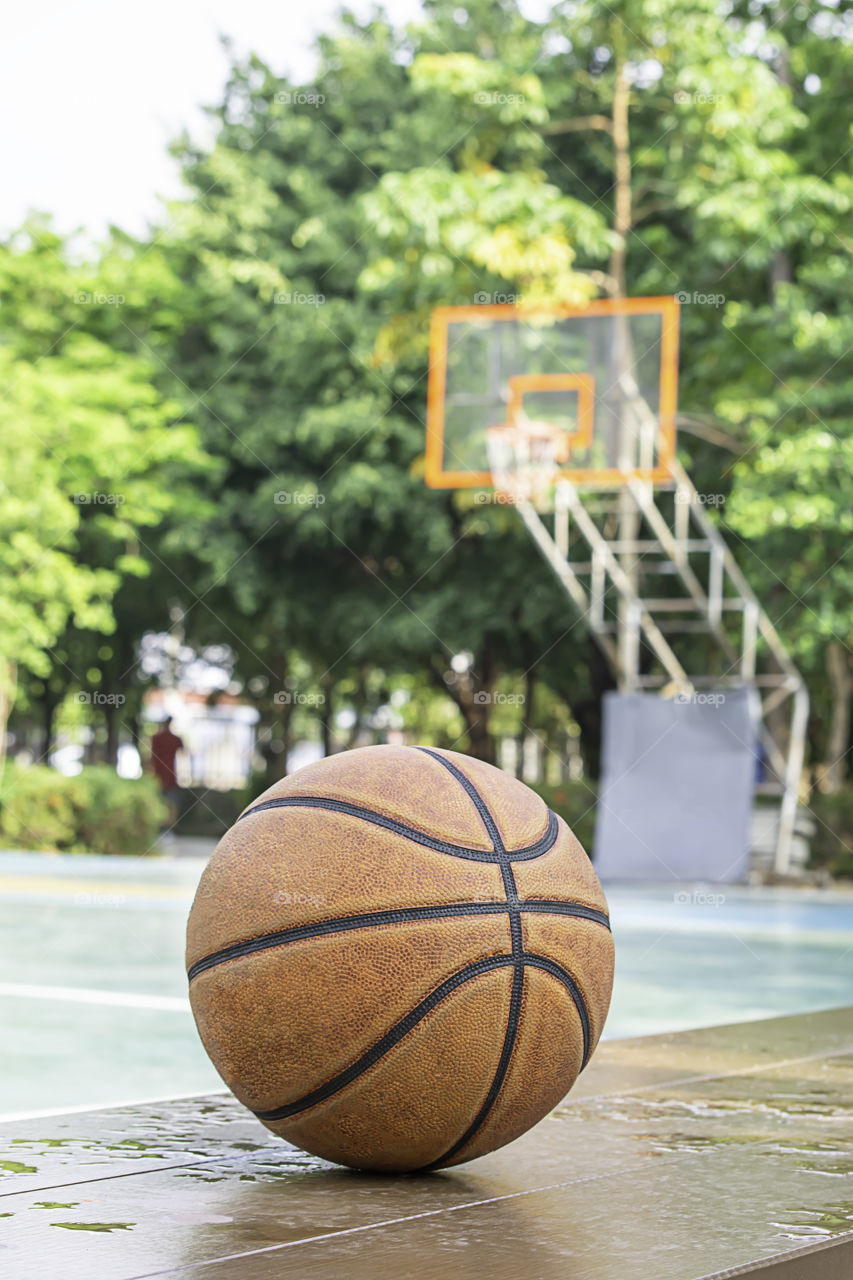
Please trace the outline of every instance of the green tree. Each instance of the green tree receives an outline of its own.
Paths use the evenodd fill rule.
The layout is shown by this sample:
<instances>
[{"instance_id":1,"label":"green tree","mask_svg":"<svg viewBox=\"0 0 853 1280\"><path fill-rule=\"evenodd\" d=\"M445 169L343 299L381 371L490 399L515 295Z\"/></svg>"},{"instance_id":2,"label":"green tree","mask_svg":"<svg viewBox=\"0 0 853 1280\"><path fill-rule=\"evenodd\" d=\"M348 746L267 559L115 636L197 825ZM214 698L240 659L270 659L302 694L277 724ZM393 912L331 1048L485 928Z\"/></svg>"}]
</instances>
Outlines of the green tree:
<instances>
[{"instance_id":1,"label":"green tree","mask_svg":"<svg viewBox=\"0 0 853 1280\"><path fill-rule=\"evenodd\" d=\"M157 389L155 364L131 344L116 339L125 298L89 266L72 263L67 245L44 224L34 224L0 248L0 294L4 302L0 348L5 396L0 405L0 626L3 637L0 659L0 739L3 743L19 667L45 680L69 687L91 684L104 638L116 628L111 601L123 581L146 576L150 564L140 552L141 531L157 527L187 492L190 474L201 464L193 428L179 422L184 406ZM90 634L92 646L62 640L70 627ZM74 661L73 667L55 650L58 641Z\"/></svg>"},{"instance_id":2,"label":"green tree","mask_svg":"<svg viewBox=\"0 0 853 1280\"><path fill-rule=\"evenodd\" d=\"M8 344L43 397L57 374L67 378L42 416L52 422L72 398L86 484L109 492L139 461L139 497L112 511L72 509L70 529L56 525L67 561L85 571L79 615L71 598L53 618L52 641L90 606L104 608L119 576L148 570L153 614L179 601L190 643L231 645L236 674L263 711L265 731L286 743L293 733L293 681L310 686L327 748L333 746L335 709L347 700L367 718L385 688L426 689L452 702L470 750L489 756L494 690L525 686L553 725L551 690L569 705L594 758L600 693L610 678L512 513L461 495L427 493L421 484L428 318L433 305L498 293L579 301L595 292L683 294L682 451L700 489L729 495L725 518L735 549L815 687L814 749L838 775L849 738L849 585L844 564L849 520L846 255L851 239L845 100L850 82L850 4L686 0L676 10L655 0L560 4L544 24L526 19L511 0L435 1L408 30L347 17L338 35L321 39L318 72L309 85L290 85L254 57L234 65L210 149L182 140L176 149L196 198L173 205L153 244L115 236L90 279L78 271L76 287L127 297L122 307L69 305L66 276L47 255L30 281L21 263ZM99 679L146 619L128 608L124 643L103 657L105 614L85 622ZM133 427L97 467L95 441L111 409ZM186 421L199 422L207 464L175 446ZM146 432L166 450L150 474L139 444ZM429 723L453 724L445 702Z\"/></svg>"},{"instance_id":3,"label":"green tree","mask_svg":"<svg viewBox=\"0 0 853 1280\"><path fill-rule=\"evenodd\" d=\"M376 219L395 202L382 180L421 159L418 174L440 167L447 145L432 86L417 84L399 56L406 40L378 21L360 27L352 21L339 39L322 43L323 59L315 84L287 86L255 59L234 68L211 153L181 147L187 178L204 197L172 210L174 230L163 239L170 269L192 299L193 314L163 359L193 391L206 449L225 464L209 492L217 510L184 543L197 564L175 572L204 598L201 605L186 596L187 624L195 644L224 629L237 655L238 672L286 741L293 702L274 700L303 658L310 664L327 745L338 693L357 686L367 666L393 675L421 666L440 693L456 701L471 750L489 755L488 702L480 699L511 661L531 577L547 592L554 639L566 629L547 576L515 521L480 509L462 518L450 499L423 490L422 475L426 319L432 303L452 290L470 293L483 279L537 290L557 271L565 296L586 296L590 283L571 271L575 248L560 224L569 212L589 237L606 235L601 220L544 183L541 173L477 175L447 166L420 199L426 222L411 228L405 213L418 210L414 199L388 230L406 238L379 259ZM469 681L445 682L451 659L461 649L476 653ZM498 122L508 151L526 151L526 121ZM434 269L420 252L430 218L439 222ZM509 589L516 603L513 623L500 617ZM394 276L386 264L398 251L408 267ZM410 315L398 322L402 294ZM488 532L494 523L504 531L495 541Z\"/></svg>"}]
</instances>

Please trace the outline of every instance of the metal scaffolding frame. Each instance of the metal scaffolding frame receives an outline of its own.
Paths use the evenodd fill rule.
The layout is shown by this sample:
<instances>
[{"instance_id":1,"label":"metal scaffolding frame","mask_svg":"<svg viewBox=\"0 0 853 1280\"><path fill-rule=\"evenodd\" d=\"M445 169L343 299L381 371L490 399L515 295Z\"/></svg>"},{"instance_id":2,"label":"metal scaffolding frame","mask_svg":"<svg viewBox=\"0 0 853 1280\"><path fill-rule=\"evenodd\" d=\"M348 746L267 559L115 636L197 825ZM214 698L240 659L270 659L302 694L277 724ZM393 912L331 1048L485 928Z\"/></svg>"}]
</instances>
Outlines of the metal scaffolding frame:
<instances>
[{"instance_id":1,"label":"metal scaffolding frame","mask_svg":"<svg viewBox=\"0 0 853 1280\"><path fill-rule=\"evenodd\" d=\"M539 511L530 497L516 492L514 500L527 528L605 654L623 693L657 689L665 693L691 695L703 689L742 686L755 688L761 708L760 737L768 780L757 788L760 793L780 797L774 869L784 875L790 868L808 716L808 693L803 680L684 469L673 459L670 463L673 484L663 487L632 478L617 492L580 489L564 478L556 481L549 511ZM679 652L679 638L694 637L689 650L696 657L695 635L706 636L703 671L688 671Z\"/></svg>"}]
</instances>

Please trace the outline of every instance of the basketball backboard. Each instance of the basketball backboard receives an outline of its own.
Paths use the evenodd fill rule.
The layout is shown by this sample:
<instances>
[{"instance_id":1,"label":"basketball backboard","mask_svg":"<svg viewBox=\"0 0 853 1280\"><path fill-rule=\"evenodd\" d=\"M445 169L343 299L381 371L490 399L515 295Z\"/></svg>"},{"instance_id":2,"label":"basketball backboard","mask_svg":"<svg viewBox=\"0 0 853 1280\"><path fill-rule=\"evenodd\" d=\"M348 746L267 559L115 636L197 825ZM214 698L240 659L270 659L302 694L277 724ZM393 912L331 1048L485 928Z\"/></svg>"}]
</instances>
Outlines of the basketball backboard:
<instances>
[{"instance_id":1,"label":"basketball backboard","mask_svg":"<svg viewBox=\"0 0 853 1280\"><path fill-rule=\"evenodd\" d=\"M552 424L565 433L562 474L577 484L607 488L634 477L660 484L671 480L669 464L675 451L678 338L678 302L673 296L594 301L581 308L556 305L527 308L511 305L482 305L437 308L432 317L427 421L426 484L436 488L488 487L491 483L486 435L491 428L533 421Z\"/></svg>"}]
</instances>

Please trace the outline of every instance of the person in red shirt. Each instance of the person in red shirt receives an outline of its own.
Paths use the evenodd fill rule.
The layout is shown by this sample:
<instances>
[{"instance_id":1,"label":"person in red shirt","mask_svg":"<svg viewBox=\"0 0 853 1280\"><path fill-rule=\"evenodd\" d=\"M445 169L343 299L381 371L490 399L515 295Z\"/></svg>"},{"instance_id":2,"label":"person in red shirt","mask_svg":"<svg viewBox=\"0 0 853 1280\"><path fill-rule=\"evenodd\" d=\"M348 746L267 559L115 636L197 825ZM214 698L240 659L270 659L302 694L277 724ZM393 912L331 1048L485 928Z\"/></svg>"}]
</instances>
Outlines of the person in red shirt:
<instances>
[{"instance_id":1,"label":"person in red shirt","mask_svg":"<svg viewBox=\"0 0 853 1280\"><path fill-rule=\"evenodd\" d=\"M177 820L180 795L180 790L178 786L175 765L177 752L185 748L182 739L171 731L172 716L167 716L153 736L151 744L152 766L161 788L162 793L168 805L168 819L167 828L171 828Z\"/></svg>"}]
</instances>

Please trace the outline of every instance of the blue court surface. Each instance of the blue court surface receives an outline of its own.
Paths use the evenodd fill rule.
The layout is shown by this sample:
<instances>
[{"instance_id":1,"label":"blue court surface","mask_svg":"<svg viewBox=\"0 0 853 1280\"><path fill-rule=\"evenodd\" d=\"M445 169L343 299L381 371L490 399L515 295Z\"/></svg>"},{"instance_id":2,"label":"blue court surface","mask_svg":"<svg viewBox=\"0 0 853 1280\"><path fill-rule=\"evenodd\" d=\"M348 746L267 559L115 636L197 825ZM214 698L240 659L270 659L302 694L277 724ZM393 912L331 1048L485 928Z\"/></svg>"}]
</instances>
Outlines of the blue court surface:
<instances>
[{"instance_id":1,"label":"blue court surface","mask_svg":"<svg viewBox=\"0 0 853 1280\"><path fill-rule=\"evenodd\" d=\"M199 859L138 859L5 853L0 856L0 945L3 979L0 983L0 1016L4 1030L0 1052L5 1089L0 1111L3 1118L157 1098L173 1098L223 1088L199 1042L189 1010L183 966L183 932L188 908L204 862ZM853 1004L853 892L734 888L727 886L636 887L607 885L616 945L616 984L605 1040L656 1034Z\"/></svg>"}]
</instances>

